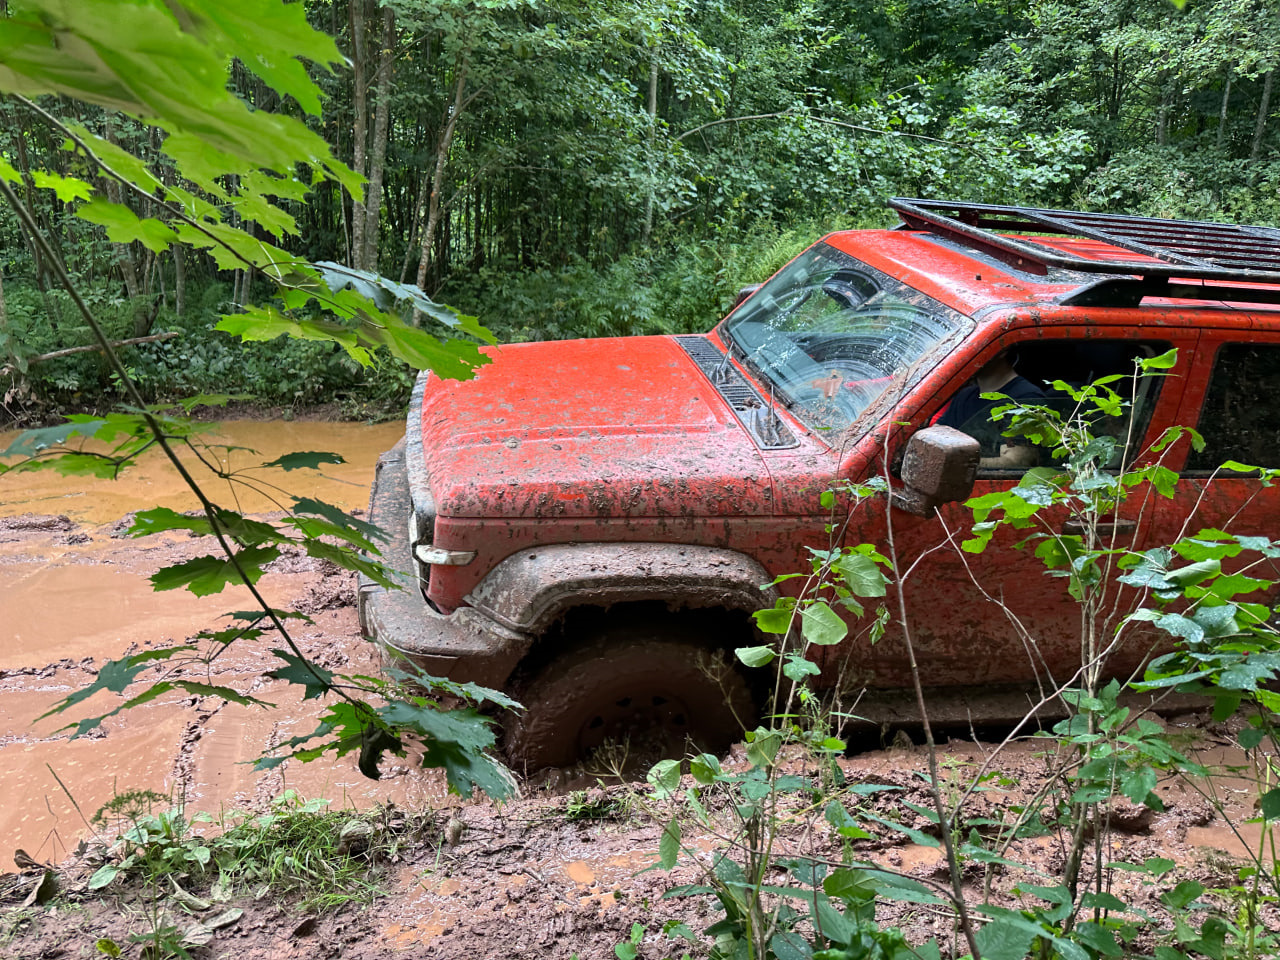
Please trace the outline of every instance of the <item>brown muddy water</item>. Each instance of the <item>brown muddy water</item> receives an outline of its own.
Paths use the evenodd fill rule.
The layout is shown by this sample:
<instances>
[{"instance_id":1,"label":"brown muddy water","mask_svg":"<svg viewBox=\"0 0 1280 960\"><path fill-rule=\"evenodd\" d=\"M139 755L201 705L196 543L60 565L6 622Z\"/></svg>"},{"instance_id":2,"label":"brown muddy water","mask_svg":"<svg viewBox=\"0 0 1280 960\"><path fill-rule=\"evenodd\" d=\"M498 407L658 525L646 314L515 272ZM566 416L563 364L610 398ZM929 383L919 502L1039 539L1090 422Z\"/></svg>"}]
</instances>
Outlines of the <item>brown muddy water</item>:
<instances>
[{"instance_id":1,"label":"brown muddy water","mask_svg":"<svg viewBox=\"0 0 1280 960\"><path fill-rule=\"evenodd\" d=\"M146 578L161 566L210 552L208 542L171 533L136 539L121 537L121 519L136 510L159 505L187 511L197 504L159 452L152 451L117 481L34 472L0 476L0 783L0 864L19 846L40 859L59 859L94 829L88 822L103 804L131 790L151 790L208 813L262 808L287 788L344 805L364 806L378 801L427 804L444 794L436 777L410 775L402 764L380 783L362 778L351 758L287 765L269 773L254 773L249 763L276 742L314 729L320 708L262 674L279 639L254 646L238 644L214 663L209 679L279 705L277 710L252 709L175 693L107 720L92 736L69 741L57 728L71 720L112 710L119 700L100 692L75 712L37 722L36 718L70 693L90 682L105 660L184 641L228 612L253 606L244 590L197 598L185 591L153 592ZM400 438L403 424L232 422L221 425L213 442L252 449L215 452L239 469L294 451L332 451L347 461L315 470L254 471L258 492L207 487L214 499L252 513L278 509L267 496L277 487L350 509L365 508L376 457ZM333 669L362 673L377 671L376 653L359 638L350 579L302 555L279 559L259 584L271 603L306 608L316 622L294 634L303 649ZM0 450L15 436L0 433Z\"/></svg>"}]
</instances>

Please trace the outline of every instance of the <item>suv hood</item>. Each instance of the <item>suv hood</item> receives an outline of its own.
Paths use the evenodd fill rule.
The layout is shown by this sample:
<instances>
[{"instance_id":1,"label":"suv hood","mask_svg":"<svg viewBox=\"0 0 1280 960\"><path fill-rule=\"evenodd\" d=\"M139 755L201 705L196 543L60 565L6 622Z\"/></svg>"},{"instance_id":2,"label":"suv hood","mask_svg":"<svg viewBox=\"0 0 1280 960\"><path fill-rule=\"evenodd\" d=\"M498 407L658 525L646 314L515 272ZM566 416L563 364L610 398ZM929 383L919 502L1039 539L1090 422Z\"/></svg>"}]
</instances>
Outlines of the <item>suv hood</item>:
<instances>
[{"instance_id":1,"label":"suv hood","mask_svg":"<svg viewBox=\"0 0 1280 960\"><path fill-rule=\"evenodd\" d=\"M459 517L599 517L765 515L772 513L771 485L761 453L724 400L678 344L669 337L630 337L507 345L485 351L493 359L470 381L443 381L429 376L422 386L421 429L423 460L439 515Z\"/></svg>"}]
</instances>

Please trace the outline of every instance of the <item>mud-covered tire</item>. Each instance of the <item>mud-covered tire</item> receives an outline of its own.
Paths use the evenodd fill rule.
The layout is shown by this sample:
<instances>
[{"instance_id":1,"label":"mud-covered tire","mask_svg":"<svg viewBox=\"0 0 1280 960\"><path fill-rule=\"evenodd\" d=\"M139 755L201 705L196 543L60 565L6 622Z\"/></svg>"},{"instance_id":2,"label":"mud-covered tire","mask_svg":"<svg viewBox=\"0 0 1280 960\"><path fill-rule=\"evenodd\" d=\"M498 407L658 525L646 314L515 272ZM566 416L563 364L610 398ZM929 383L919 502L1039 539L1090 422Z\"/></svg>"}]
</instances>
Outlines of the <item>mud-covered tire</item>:
<instances>
[{"instance_id":1,"label":"mud-covered tire","mask_svg":"<svg viewBox=\"0 0 1280 960\"><path fill-rule=\"evenodd\" d=\"M662 636L657 629L615 629L587 644L560 656L516 692L526 710L510 714L504 728L504 751L511 768L526 774L547 767L564 767L586 758L607 741L643 742L645 753L653 757L682 756L691 744L697 749L719 751L741 738L744 724L754 723L756 705L749 686L726 652L713 650L690 640Z\"/></svg>"}]
</instances>

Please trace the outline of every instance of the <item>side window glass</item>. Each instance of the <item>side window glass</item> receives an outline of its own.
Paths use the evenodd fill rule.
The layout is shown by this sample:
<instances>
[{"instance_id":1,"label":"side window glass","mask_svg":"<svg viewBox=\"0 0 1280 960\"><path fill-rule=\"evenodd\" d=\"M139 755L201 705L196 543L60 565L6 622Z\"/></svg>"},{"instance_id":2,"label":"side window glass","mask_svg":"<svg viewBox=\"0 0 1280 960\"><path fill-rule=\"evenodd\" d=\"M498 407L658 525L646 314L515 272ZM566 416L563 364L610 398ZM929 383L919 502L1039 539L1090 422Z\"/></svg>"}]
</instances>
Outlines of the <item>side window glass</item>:
<instances>
[{"instance_id":1,"label":"side window glass","mask_svg":"<svg viewBox=\"0 0 1280 960\"><path fill-rule=\"evenodd\" d=\"M1119 467L1127 452L1130 458L1140 449L1161 382L1159 378L1133 379L1135 357L1152 357L1169 349L1169 344L1157 341L1091 340L1036 340L1013 346L993 360L956 394L933 422L954 427L973 436L981 445L980 473L991 475L1018 473L1044 462L1048 454L1019 440L1003 437L1004 424L991 421L990 411L1003 402L981 400L981 393L998 392L1028 403L1039 403L1057 410L1066 419L1074 414L1077 406L1068 393L1051 386L1058 380L1077 388L1105 376L1120 374L1124 378L1109 385L1125 400L1125 413L1119 417L1102 417L1093 424L1094 433L1114 436L1120 443L1111 467ZM1127 440L1131 449L1123 449Z\"/></svg>"},{"instance_id":2,"label":"side window glass","mask_svg":"<svg viewBox=\"0 0 1280 960\"><path fill-rule=\"evenodd\" d=\"M1276 401L1280 394L1280 344L1225 344L1218 351L1197 428L1207 443L1203 451L1189 453L1186 472L1210 473L1229 459L1252 465L1269 466L1276 464L1280 449L1280 417Z\"/></svg>"}]
</instances>

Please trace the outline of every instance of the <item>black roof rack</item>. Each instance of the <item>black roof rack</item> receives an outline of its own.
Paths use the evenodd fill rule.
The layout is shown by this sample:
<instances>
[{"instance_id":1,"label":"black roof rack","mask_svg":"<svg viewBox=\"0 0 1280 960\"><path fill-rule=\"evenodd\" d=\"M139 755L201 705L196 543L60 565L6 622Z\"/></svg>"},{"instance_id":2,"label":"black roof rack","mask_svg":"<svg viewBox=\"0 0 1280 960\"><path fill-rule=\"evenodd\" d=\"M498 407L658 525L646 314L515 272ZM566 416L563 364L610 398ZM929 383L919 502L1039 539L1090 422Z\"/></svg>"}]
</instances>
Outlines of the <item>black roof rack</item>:
<instances>
[{"instance_id":1,"label":"black roof rack","mask_svg":"<svg viewBox=\"0 0 1280 960\"><path fill-rule=\"evenodd\" d=\"M1272 290L1170 283L1171 278L1280 285L1280 231L1274 228L1001 205L894 198L888 204L899 213L908 229L924 230L964 243L1025 271L1046 276L1050 267L1080 272L1114 275L1110 279L1080 287L1059 302L1080 305L1136 305L1146 296L1270 303L1280 303L1280 289ZM1046 245L1002 235L995 230L1084 237L1152 258L1138 261L1120 255L1105 259L1079 258Z\"/></svg>"}]
</instances>

